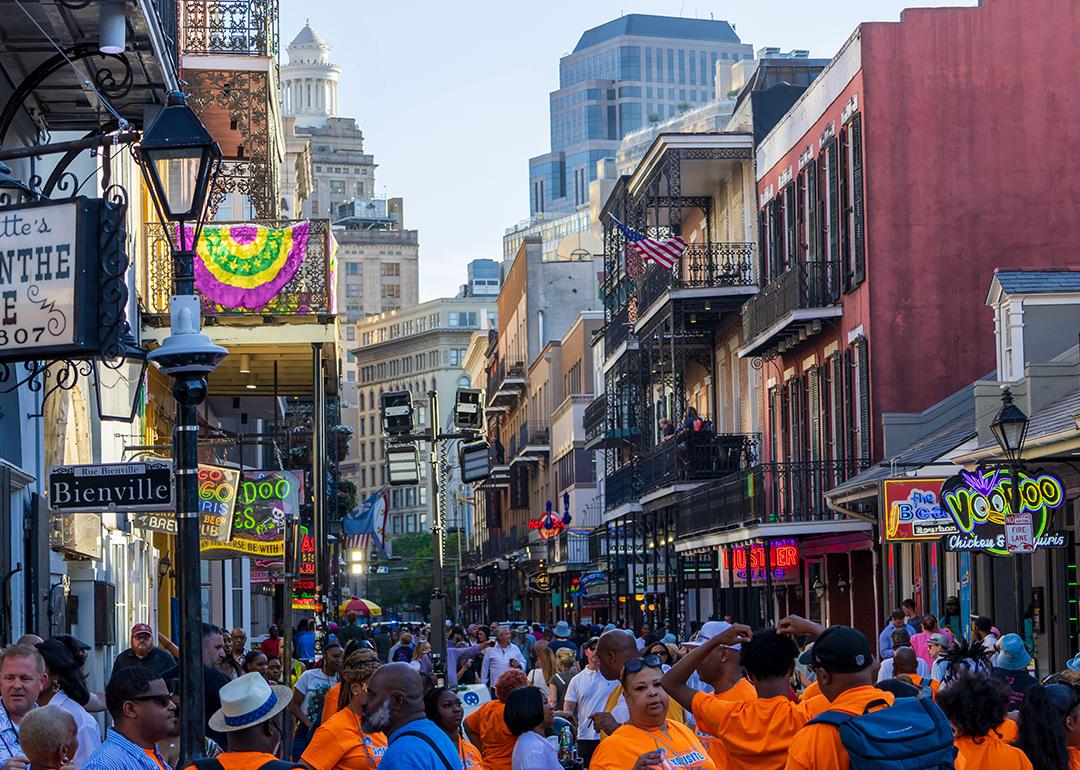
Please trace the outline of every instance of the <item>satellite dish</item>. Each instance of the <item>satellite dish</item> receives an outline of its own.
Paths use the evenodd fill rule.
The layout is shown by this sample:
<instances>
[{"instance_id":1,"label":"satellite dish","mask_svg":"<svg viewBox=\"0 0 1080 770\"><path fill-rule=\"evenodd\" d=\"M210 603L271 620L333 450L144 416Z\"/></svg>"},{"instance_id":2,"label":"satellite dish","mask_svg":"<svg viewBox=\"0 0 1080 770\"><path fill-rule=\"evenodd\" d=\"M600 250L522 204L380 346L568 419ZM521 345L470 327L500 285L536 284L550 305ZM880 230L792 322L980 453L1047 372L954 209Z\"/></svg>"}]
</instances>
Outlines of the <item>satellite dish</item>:
<instances>
[{"instance_id":1,"label":"satellite dish","mask_svg":"<svg viewBox=\"0 0 1080 770\"><path fill-rule=\"evenodd\" d=\"M583 261L603 256L604 251L603 240L589 231L567 235L561 239L556 248L556 258L560 261Z\"/></svg>"}]
</instances>

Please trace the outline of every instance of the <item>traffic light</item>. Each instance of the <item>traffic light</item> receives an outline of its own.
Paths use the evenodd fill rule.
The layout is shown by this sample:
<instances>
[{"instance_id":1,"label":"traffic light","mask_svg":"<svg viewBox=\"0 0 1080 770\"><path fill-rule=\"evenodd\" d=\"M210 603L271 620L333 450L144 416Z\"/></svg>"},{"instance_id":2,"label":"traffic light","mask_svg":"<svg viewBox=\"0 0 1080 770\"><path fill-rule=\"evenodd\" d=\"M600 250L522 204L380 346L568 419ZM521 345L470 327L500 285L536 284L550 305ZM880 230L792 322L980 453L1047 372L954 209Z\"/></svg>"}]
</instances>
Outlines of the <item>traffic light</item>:
<instances>
[{"instance_id":1,"label":"traffic light","mask_svg":"<svg viewBox=\"0 0 1080 770\"><path fill-rule=\"evenodd\" d=\"M454 415L454 422L456 427L463 430L481 430L483 426L483 414L481 406L483 399L483 393L480 389L458 388L456 392Z\"/></svg>"},{"instance_id":2,"label":"traffic light","mask_svg":"<svg viewBox=\"0 0 1080 770\"><path fill-rule=\"evenodd\" d=\"M410 391L392 391L381 394L381 410L384 433L393 436L411 433L413 429L413 409Z\"/></svg>"}]
</instances>

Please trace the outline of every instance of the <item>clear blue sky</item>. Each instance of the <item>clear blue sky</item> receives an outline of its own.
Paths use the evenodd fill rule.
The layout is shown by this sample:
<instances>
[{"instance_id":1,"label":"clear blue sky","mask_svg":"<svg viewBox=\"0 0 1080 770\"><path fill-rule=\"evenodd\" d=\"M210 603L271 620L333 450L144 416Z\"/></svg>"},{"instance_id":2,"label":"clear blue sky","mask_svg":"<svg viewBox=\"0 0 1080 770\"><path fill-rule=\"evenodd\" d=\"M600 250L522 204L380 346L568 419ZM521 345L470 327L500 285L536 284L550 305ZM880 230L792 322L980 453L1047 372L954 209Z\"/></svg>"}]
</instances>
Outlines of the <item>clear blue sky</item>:
<instances>
[{"instance_id":1,"label":"clear blue sky","mask_svg":"<svg viewBox=\"0 0 1080 770\"><path fill-rule=\"evenodd\" d=\"M861 20L897 20L903 7L978 4L973 0L745 0L741 3L709 3L698 0L547 0L542 3L482 0L455 3L409 0L377 4L352 0L281 0L282 51L308 19L331 47L331 59L343 68L338 99L343 116L355 117L365 133L365 150L376 155L378 192L405 198L407 227L419 229L421 300L453 294L465 279L464 264L476 257L500 258L503 229L528 215L527 159L549 150L548 93L557 87L559 57L571 51L583 31L627 12L723 19L733 23L742 40L755 46L809 49L813 57L831 58Z\"/></svg>"}]
</instances>

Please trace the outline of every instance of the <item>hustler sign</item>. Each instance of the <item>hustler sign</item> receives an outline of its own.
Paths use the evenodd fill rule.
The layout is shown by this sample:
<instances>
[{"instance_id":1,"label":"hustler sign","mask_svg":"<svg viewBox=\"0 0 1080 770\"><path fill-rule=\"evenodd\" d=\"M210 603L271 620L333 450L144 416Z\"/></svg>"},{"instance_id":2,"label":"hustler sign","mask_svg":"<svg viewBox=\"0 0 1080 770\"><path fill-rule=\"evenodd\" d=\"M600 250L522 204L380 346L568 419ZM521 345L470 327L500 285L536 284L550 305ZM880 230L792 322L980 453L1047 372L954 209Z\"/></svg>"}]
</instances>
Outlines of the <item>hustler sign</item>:
<instances>
[{"instance_id":1,"label":"hustler sign","mask_svg":"<svg viewBox=\"0 0 1080 770\"><path fill-rule=\"evenodd\" d=\"M51 510L57 512L130 511L161 511L173 508L172 464L165 461L136 463L121 463L94 465L55 466L48 469L49 502Z\"/></svg>"}]
</instances>

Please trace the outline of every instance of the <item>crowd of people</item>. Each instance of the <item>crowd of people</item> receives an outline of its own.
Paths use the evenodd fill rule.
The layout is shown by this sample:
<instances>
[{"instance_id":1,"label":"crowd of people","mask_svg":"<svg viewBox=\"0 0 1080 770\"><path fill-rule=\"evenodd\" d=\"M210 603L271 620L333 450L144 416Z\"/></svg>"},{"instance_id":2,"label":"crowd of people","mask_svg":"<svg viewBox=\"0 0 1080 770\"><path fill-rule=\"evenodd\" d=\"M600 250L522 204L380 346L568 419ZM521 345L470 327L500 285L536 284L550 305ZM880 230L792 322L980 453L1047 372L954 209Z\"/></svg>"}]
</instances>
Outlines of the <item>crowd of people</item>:
<instances>
[{"instance_id":1,"label":"crowd of people","mask_svg":"<svg viewBox=\"0 0 1080 770\"><path fill-rule=\"evenodd\" d=\"M892 612L875 648L860 631L846 626L825 627L793 615L764 630L720 620L705 622L682 641L665 629L554 625L471 625L446 628L445 678L432 652L431 627L386 625L373 629L350 617L316 650L307 623L293 634L295 665L286 675L281 664L282 638L276 631L252 646L242 630L203 625L203 671L206 705L205 758L180 768L177 648L144 623L132 627L130 648L116 656L104 693L90 692L83 674L88 647L73 636L24 637L0 654L0 770L366 770L673 770L678 767L699 770L842 770L868 768L995 770L1080 770L1080 660L1039 682L1024 638L999 632L990 618L976 616L965 630L955 620L915 615L913 602Z\"/></svg>"}]
</instances>

